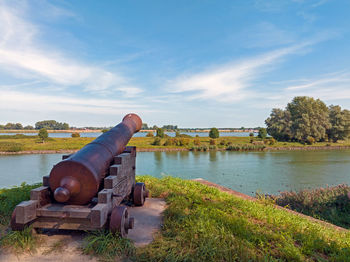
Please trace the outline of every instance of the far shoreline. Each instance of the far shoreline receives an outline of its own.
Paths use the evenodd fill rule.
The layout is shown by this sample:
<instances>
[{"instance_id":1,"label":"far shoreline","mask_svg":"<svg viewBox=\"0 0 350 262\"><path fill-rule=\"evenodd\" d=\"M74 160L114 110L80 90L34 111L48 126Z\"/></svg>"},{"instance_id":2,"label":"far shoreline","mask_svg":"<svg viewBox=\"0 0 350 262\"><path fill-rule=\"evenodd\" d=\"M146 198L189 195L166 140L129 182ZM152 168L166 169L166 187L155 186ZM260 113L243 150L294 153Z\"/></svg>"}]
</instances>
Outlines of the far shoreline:
<instances>
[{"instance_id":1,"label":"far shoreline","mask_svg":"<svg viewBox=\"0 0 350 262\"><path fill-rule=\"evenodd\" d=\"M231 152L260 152L281 151L311 151L334 150L346 150L350 149L350 146L306 146L304 147L298 146L294 147L267 147L262 150L258 150L236 151ZM30 150L15 152L8 152L0 151L0 155L16 155L39 154L71 154L76 152L80 149L74 150ZM137 152L171 152L190 151L194 151L189 148L171 148L167 147L163 148L159 147L160 148L137 148ZM212 149L203 152L218 151L231 151L224 148L216 148L218 149Z\"/></svg>"}]
</instances>

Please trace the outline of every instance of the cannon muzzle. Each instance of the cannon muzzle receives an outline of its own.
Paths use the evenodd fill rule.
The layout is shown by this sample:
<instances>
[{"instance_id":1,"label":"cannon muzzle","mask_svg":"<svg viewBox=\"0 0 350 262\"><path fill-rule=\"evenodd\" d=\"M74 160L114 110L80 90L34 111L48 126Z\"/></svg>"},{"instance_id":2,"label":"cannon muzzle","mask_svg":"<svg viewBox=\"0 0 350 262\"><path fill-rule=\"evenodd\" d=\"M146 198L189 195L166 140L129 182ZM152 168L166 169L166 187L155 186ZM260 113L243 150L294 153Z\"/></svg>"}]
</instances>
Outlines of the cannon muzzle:
<instances>
[{"instance_id":1,"label":"cannon muzzle","mask_svg":"<svg viewBox=\"0 0 350 262\"><path fill-rule=\"evenodd\" d=\"M128 114L123 118L122 122L97 138L93 141L85 146L80 150L61 162L54 166L50 173L49 182L52 192L54 192L54 197L57 202L72 204L86 204L97 194L100 184L101 179L105 176L112 161L113 157L123 152L126 146L133 135L141 129L142 125L142 120L137 114Z\"/></svg>"}]
</instances>

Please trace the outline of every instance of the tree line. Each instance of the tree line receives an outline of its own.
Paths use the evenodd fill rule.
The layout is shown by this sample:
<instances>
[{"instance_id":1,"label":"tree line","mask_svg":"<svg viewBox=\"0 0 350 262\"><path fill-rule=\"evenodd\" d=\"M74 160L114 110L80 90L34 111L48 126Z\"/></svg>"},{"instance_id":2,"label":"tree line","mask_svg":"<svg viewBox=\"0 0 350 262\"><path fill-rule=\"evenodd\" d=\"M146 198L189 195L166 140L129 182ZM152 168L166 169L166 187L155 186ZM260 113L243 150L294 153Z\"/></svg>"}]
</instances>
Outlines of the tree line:
<instances>
[{"instance_id":1,"label":"tree line","mask_svg":"<svg viewBox=\"0 0 350 262\"><path fill-rule=\"evenodd\" d=\"M40 121L35 123L35 127L34 127L30 125L24 126L20 123L8 123L4 125L0 125L0 130L21 130L25 129L28 130L32 130L36 129L39 130L43 128L50 130L67 130L69 129L69 125L66 123L61 123L54 120L43 120L45 121Z\"/></svg>"},{"instance_id":2,"label":"tree line","mask_svg":"<svg viewBox=\"0 0 350 262\"><path fill-rule=\"evenodd\" d=\"M273 108L270 116L265 121L267 128L267 133L279 141L293 141L311 144L315 142L330 141L336 142L338 140L342 140L350 137L350 111L345 109L343 111L339 105L333 105L327 106L324 102L319 99L315 99L311 97L303 96L297 96L289 103L287 105L285 109Z\"/></svg>"}]
</instances>

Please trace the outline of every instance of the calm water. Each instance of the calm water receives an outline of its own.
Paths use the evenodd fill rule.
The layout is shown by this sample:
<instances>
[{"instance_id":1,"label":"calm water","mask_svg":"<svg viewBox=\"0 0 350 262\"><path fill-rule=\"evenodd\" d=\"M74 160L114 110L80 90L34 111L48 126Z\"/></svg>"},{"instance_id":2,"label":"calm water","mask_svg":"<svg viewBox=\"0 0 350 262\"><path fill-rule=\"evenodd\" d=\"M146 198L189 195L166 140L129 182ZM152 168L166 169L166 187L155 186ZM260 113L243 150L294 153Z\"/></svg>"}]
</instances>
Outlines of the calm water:
<instances>
[{"instance_id":1,"label":"calm water","mask_svg":"<svg viewBox=\"0 0 350 262\"><path fill-rule=\"evenodd\" d=\"M140 152L137 156L137 174L148 174L158 177L165 175L171 175L187 179L202 178L253 196L256 191L275 194L281 191L294 190L346 183L350 184L350 150L335 151L331 151L261 152L174 152ZM43 176L49 174L53 164L61 160L61 154L34 154L27 155L0 156L0 188L18 185L24 181L28 183L40 182Z\"/></svg>"},{"instance_id":2,"label":"calm water","mask_svg":"<svg viewBox=\"0 0 350 262\"><path fill-rule=\"evenodd\" d=\"M249 136L249 132L220 132L220 136L224 137L227 136L247 137ZM194 137L197 135L200 137L208 137L209 133L207 132L184 132L180 134L186 134ZM49 137L58 138L62 138L71 137L71 133L49 133ZM101 135L103 133L99 132L93 132L85 133L81 132L80 135L82 137L97 137ZM147 133L148 132L139 132L135 134L134 133L133 137L145 137ZM169 136L173 137L175 136L175 132L164 132ZM37 133L19 133L21 134L33 136L37 135ZM18 133L16 133L0 133L0 135L14 135ZM257 135L256 133L255 136Z\"/></svg>"}]
</instances>

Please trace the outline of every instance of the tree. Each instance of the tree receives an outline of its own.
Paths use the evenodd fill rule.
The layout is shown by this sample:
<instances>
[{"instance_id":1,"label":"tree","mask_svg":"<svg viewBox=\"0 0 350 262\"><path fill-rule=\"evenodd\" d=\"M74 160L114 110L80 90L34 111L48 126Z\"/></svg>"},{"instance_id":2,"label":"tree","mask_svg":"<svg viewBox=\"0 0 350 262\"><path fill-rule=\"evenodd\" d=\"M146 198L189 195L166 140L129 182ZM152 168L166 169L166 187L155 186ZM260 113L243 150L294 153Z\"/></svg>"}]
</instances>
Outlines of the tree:
<instances>
[{"instance_id":1,"label":"tree","mask_svg":"<svg viewBox=\"0 0 350 262\"><path fill-rule=\"evenodd\" d=\"M266 126L267 124L267 133L279 141L289 141L292 139L291 126L292 124L291 119L290 112L281 109L273 108L269 118L268 117L265 121Z\"/></svg>"},{"instance_id":2,"label":"tree","mask_svg":"<svg viewBox=\"0 0 350 262\"><path fill-rule=\"evenodd\" d=\"M294 98L287 106L285 110L279 109L273 109L270 115L271 116L264 121L267 126L267 133L279 141L293 141L306 142L310 141L310 137L314 138L316 142L319 141L323 141L327 139L327 132L331 127L329 111L325 103L319 99L315 100L313 97L300 96Z\"/></svg>"},{"instance_id":3,"label":"tree","mask_svg":"<svg viewBox=\"0 0 350 262\"><path fill-rule=\"evenodd\" d=\"M35 128L33 126L29 125L28 125L23 128L26 130L32 130Z\"/></svg>"},{"instance_id":4,"label":"tree","mask_svg":"<svg viewBox=\"0 0 350 262\"><path fill-rule=\"evenodd\" d=\"M69 129L69 125L66 123L60 123L54 120L43 120L45 121L40 121L35 124L35 129L39 129L44 128L50 130L67 130Z\"/></svg>"},{"instance_id":5,"label":"tree","mask_svg":"<svg viewBox=\"0 0 350 262\"><path fill-rule=\"evenodd\" d=\"M267 135L267 131L266 128L259 128L259 130L258 137L262 139L265 139Z\"/></svg>"},{"instance_id":6,"label":"tree","mask_svg":"<svg viewBox=\"0 0 350 262\"><path fill-rule=\"evenodd\" d=\"M209 137L213 139L219 138L219 132L217 128L213 127L214 128L211 128L209 133Z\"/></svg>"},{"instance_id":7,"label":"tree","mask_svg":"<svg viewBox=\"0 0 350 262\"><path fill-rule=\"evenodd\" d=\"M150 128L148 126L147 123L142 123L141 131L142 130L146 130Z\"/></svg>"},{"instance_id":8,"label":"tree","mask_svg":"<svg viewBox=\"0 0 350 262\"><path fill-rule=\"evenodd\" d=\"M337 105L335 106L330 104L329 109L329 118L331 126L330 127L327 131L328 139L334 141L332 142L337 142L337 140L342 139L340 140L345 139L349 137L350 133L350 111L348 110L341 110L341 107Z\"/></svg>"},{"instance_id":9,"label":"tree","mask_svg":"<svg viewBox=\"0 0 350 262\"><path fill-rule=\"evenodd\" d=\"M164 130L161 128L157 128L156 131L156 137L163 138L164 138L165 134L164 135Z\"/></svg>"},{"instance_id":10,"label":"tree","mask_svg":"<svg viewBox=\"0 0 350 262\"><path fill-rule=\"evenodd\" d=\"M290 112L292 124L291 128L294 140L306 142L308 135L312 137L317 141L322 141L326 139L326 132L330 127L328 108L327 108L326 104L319 99L315 100L314 98L310 97L302 96L293 98L292 102L288 103L286 110Z\"/></svg>"},{"instance_id":11,"label":"tree","mask_svg":"<svg viewBox=\"0 0 350 262\"><path fill-rule=\"evenodd\" d=\"M38 135L42 142L43 144L44 142L48 137L48 133L46 129L45 128L41 128L43 129L40 129Z\"/></svg>"}]
</instances>

